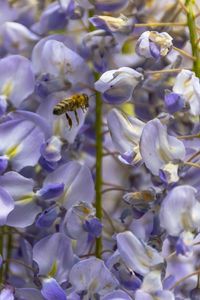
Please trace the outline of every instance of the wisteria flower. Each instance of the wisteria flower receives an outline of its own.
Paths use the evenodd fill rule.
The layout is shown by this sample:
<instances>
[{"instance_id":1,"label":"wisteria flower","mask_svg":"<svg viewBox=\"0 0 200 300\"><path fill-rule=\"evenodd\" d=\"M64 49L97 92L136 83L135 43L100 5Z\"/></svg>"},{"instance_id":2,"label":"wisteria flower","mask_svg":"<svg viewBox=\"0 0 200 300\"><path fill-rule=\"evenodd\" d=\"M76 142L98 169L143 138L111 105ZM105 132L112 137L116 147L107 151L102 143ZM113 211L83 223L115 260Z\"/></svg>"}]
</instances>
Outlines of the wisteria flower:
<instances>
[{"instance_id":1,"label":"wisteria flower","mask_svg":"<svg viewBox=\"0 0 200 300\"><path fill-rule=\"evenodd\" d=\"M143 283L141 289L138 289L136 292L135 296L135 300L144 300L144 299L148 300L155 299L153 298L160 300L175 300L174 294L170 291L166 290L163 290L163 288L161 278L161 272L159 271L150 271L144 278Z\"/></svg>"},{"instance_id":2,"label":"wisteria flower","mask_svg":"<svg viewBox=\"0 0 200 300\"><path fill-rule=\"evenodd\" d=\"M138 274L145 275L151 270L151 268L164 262L162 256L154 249L142 241L139 240L133 233L129 231L125 231L125 232L117 234L117 244L120 255L122 259L130 269L138 273Z\"/></svg>"},{"instance_id":3,"label":"wisteria flower","mask_svg":"<svg viewBox=\"0 0 200 300\"><path fill-rule=\"evenodd\" d=\"M119 157L121 161L127 164L135 164L141 161L141 157L139 149L139 144L142 131L145 124L137 118L131 117L127 117L121 113L116 109L114 109L109 112L107 119L110 132L113 143L115 147L120 153L120 157Z\"/></svg>"},{"instance_id":4,"label":"wisteria flower","mask_svg":"<svg viewBox=\"0 0 200 300\"><path fill-rule=\"evenodd\" d=\"M178 179L177 170L178 172L178 161L184 160L185 154L185 148L183 143L175 137L168 135L166 126L161 123L159 119L155 119L150 121L144 126L141 137L140 146L140 150L142 158L146 166L151 172L152 174L157 176L160 175L161 179L166 182L176 182Z\"/></svg>"},{"instance_id":5,"label":"wisteria flower","mask_svg":"<svg viewBox=\"0 0 200 300\"><path fill-rule=\"evenodd\" d=\"M129 19L123 16L121 16L117 18L109 16L95 16L91 18L90 17L90 22L95 26L100 29L102 29L112 33L122 33L126 34L130 33L133 28L133 26L131 26Z\"/></svg>"},{"instance_id":6,"label":"wisteria flower","mask_svg":"<svg viewBox=\"0 0 200 300\"><path fill-rule=\"evenodd\" d=\"M64 183L64 190L63 194L59 197L52 194L52 200L57 198L57 202L65 208L69 208L73 205L79 202L84 201L90 203L93 201L94 195L94 185L90 170L87 166L79 164L78 162L73 161L66 164L64 164L48 175L44 181L44 184L60 184Z\"/></svg>"},{"instance_id":7,"label":"wisteria flower","mask_svg":"<svg viewBox=\"0 0 200 300\"><path fill-rule=\"evenodd\" d=\"M34 181L23 176L15 172L11 171L12 172L8 172L2 176L0 176L1 193L2 207L1 222L10 226L14 226L23 228L29 226L33 224L37 215L41 212L41 208L37 204L34 192L33 191L34 185ZM5 203L7 205L4 207Z\"/></svg>"},{"instance_id":8,"label":"wisteria flower","mask_svg":"<svg viewBox=\"0 0 200 300\"><path fill-rule=\"evenodd\" d=\"M141 35L137 42L136 49L137 54L146 58L158 58L166 56L168 54L172 47L172 38L168 33L164 32L160 33L155 31L146 31Z\"/></svg>"},{"instance_id":9,"label":"wisteria flower","mask_svg":"<svg viewBox=\"0 0 200 300\"><path fill-rule=\"evenodd\" d=\"M116 70L110 70L104 73L100 78L95 84L95 86L96 90L102 93L105 101L111 104L120 104L124 102L126 102L132 99L132 95L135 88L143 78L143 75L133 69L132 69L128 67L123 67Z\"/></svg>"},{"instance_id":10,"label":"wisteria flower","mask_svg":"<svg viewBox=\"0 0 200 300\"><path fill-rule=\"evenodd\" d=\"M39 160L40 154L40 146L44 143L45 139L49 137L51 132L49 127L45 120L36 114L31 112L22 111L18 111L9 115L10 118L6 121L0 124L0 138L5 141L0 145L1 163L1 167L0 165L1 172L5 171L8 165L8 163L12 165L13 170L19 171L20 170L27 166L35 166Z\"/></svg>"},{"instance_id":11,"label":"wisteria flower","mask_svg":"<svg viewBox=\"0 0 200 300\"><path fill-rule=\"evenodd\" d=\"M23 25L19 23L15 22L6 22L1 26L0 27L0 36L2 40L2 47L4 48L11 53L16 54L21 53L25 54L29 56L29 51L31 51L31 46L33 46L39 39L39 37ZM1 47L1 42L0 45Z\"/></svg>"},{"instance_id":12,"label":"wisteria flower","mask_svg":"<svg viewBox=\"0 0 200 300\"><path fill-rule=\"evenodd\" d=\"M182 185L184 186L179 186L172 189L165 198L162 203L160 213L160 222L162 227L166 229L169 235L175 236L179 236L182 231L192 231L199 228L200 224L200 220L198 212L200 208L200 204L196 198L196 191L192 186Z\"/></svg>"},{"instance_id":13,"label":"wisteria flower","mask_svg":"<svg viewBox=\"0 0 200 300\"><path fill-rule=\"evenodd\" d=\"M188 70L182 70L178 75L176 78L173 88L173 92L179 95L183 98L184 102L185 105L189 106L189 110L192 115L196 116L200 115L200 87L199 78L196 77L194 73Z\"/></svg>"},{"instance_id":14,"label":"wisteria flower","mask_svg":"<svg viewBox=\"0 0 200 300\"><path fill-rule=\"evenodd\" d=\"M54 234L47 236L40 240L34 245L33 250L33 260L38 264L39 270L39 275L46 276L50 276L54 278L58 283L62 283L67 281L68 275L71 268L75 262L75 258L73 254L71 242L68 237L61 233L54 233Z\"/></svg>"},{"instance_id":15,"label":"wisteria flower","mask_svg":"<svg viewBox=\"0 0 200 300\"><path fill-rule=\"evenodd\" d=\"M0 93L1 97L4 96L6 100L10 101L14 107L19 107L22 102L30 95L33 93L34 89L35 81L34 74L32 69L31 62L26 58L22 56L18 55L12 55L4 58L0 60ZM1 102L0 105L1 107ZM5 113L5 108L4 111Z\"/></svg>"},{"instance_id":16,"label":"wisteria flower","mask_svg":"<svg viewBox=\"0 0 200 300\"><path fill-rule=\"evenodd\" d=\"M94 294L98 294L103 297L107 293L113 290L118 284L117 280L113 277L111 273L107 268L102 260L92 257L93 258L86 259L79 262L72 267L69 278L70 282L75 289L76 292L79 293L83 292L87 295L87 299L90 299Z\"/></svg>"}]
</instances>

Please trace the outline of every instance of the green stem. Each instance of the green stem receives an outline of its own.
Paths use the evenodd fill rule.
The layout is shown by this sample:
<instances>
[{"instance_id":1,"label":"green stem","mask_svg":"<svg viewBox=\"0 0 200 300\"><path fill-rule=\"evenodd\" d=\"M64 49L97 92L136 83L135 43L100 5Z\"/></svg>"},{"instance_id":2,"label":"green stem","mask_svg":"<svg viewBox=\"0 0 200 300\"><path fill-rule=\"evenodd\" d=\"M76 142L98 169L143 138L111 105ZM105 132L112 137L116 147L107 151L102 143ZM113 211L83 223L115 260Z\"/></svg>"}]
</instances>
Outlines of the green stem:
<instances>
[{"instance_id":1,"label":"green stem","mask_svg":"<svg viewBox=\"0 0 200 300\"><path fill-rule=\"evenodd\" d=\"M95 125L96 141L96 178L95 182L96 196L95 203L96 211L96 215L99 220L102 221L103 214L102 205L102 165L103 153L103 149L102 136L103 138L102 129L102 103L101 94L98 92L96 92L96 107L95 111L96 117ZM100 238L96 238L96 248L95 253L97 258L101 258L102 248L102 236L98 237ZM95 30L95 28L90 22L89 27L89 31L91 32ZM99 74L96 72L94 72L94 77L96 82L99 78ZM89 17L92 17L94 13L92 9L89 13Z\"/></svg>"},{"instance_id":2,"label":"green stem","mask_svg":"<svg viewBox=\"0 0 200 300\"><path fill-rule=\"evenodd\" d=\"M95 183L96 193L96 215L101 221L102 219L102 162L103 154L102 133L102 103L101 96L99 92L96 92L96 120L95 124L96 136L96 179ZM96 239L96 257L100 258L101 257L102 247L102 236L100 236L100 237ZM98 80L98 74L95 74L95 79Z\"/></svg>"},{"instance_id":3,"label":"green stem","mask_svg":"<svg viewBox=\"0 0 200 300\"><path fill-rule=\"evenodd\" d=\"M0 254L2 257L3 259L4 255L3 251L4 249L4 228L3 225L0 229ZM3 280L4 268L3 263L0 268L0 284L3 284Z\"/></svg>"},{"instance_id":4,"label":"green stem","mask_svg":"<svg viewBox=\"0 0 200 300\"><path fill-rule=\"evenodd\" d=\"M6 227L7 235L7 255L5 267L5 278L8 279L10 268L10 262L12 251L12 229L10 227Z\"/></svg>"},{"instance_id":5,"label":"green stem","mask_svg":"<svg viewBox=\"0 0 200 300\"><path fill-rule=\"evenodd\" d=\"M196 25L195 15L194 8L195 4L195 0L186 0L185 4L187 11L187 22L189 30L191 46L192 48L192 52L193 56L197 59L193 62L193 70L198 78L199 76L200 78L200 52L198 48L198 42L197 44L198 38L198 33Z\"/></svg>"}]
</instances>

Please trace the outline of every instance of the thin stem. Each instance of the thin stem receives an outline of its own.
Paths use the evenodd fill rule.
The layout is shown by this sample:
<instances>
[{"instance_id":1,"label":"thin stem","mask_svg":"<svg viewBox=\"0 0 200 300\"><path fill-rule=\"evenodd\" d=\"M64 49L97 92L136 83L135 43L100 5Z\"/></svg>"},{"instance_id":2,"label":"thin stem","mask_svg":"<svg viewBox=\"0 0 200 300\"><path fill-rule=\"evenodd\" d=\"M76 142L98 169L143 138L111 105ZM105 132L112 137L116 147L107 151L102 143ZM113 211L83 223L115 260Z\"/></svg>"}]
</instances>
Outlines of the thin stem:
<instances>
[{"instance_id":1,"label":"thin stem","mask_svg":"<svg viewBox=\"0 0 200 300\"><path fill-rule=\"evenodd\" d=\"M4 229L2 226L0 229L0 254L3 258L4 254L3 252L4 244ZM4 283L3 282L3 264L0 268L0 284Z\"/></svg>"},{"instance_id":2,"label":"thin stem","mask_svg":"<svg viewBox=\"0 0 200 300\"><path fill-rule=\"evenodd\" d=\"M195 57L191 55L185 51L174 46L173 45L173 49L181 54L186 57L192 60L196 60L196 57Z\"/></svg>"},{"instance_id":3,"label":"thin stem","mask_svg":"<svg viewBox=\"0 0 200 300\"><path fill-rule=\"evenodd\" d=\"M30 266L26 264L22 261L16 259L10 258L5 260L4 259L3 263L6 264L9 262L7 261L14 263L19 264L30 270L34 273L35 273L35 270Z\"/></svg>"},{"instance_id":4,"label":"thin stem","mask_svg":"<svg viewBox=\"0 0 200 300\"><path fill-rule=\"evenodd\" d=\"M5 267L5 278L7 279L9 274L10 260L12 252L12 229L10 227L6 227L7 237L7 255Z\"/></svg>"},{"instance_id":5,"label":"thin stem","mask_svg":"<svg viewBox=\"0 0 200 300\"><path fill-rule=\"evenodd\" d=\"M95 111L96 117L95 123L96 143L96 177L95 181L96 197L95 201L96 211L96 215L99 219L101 222L103 217L102 204L102 170L103 150L103 146L102 137L103 139L102 130L103 125L102 122L102 111L103 107L102 102L101 95L99 92L95 91L96 99L96 107ZM101 258L102 246L102 234L100 237L96 238L96 248L95 252L97 258ZM89 31L91 32L95 30L95 28L91 22L89 22ZM94 76L96 82L99 78L99 74L95 72L94 71ZM94 12L95 11L91 10L89 12L89 17L93 16Z\"/></svg>"},{"instance_id":6,"label":"thin stem","mask_svg":"<svg viewBox=\"0 0 200 300\"><path fill-rule=\"evenodd\" d=\"M188 158L187 162L191 162L192 160L200 155L200 151L198 151L196 152Z\"/></svg>"},{"instance_id":7,"label":"thin stem","mask_svg":"<svg viewBox=\"0 0 200 300\"><path fill-rule=\"evenodd\" d=\"M180 140L188 140L196 138L200 138L200 133L199 133L192 135L178 136L176 137Z\"/></svg>"},{"instance_id":8,"label":"thin stem","mask_svg":"<svg viewBox=\"0 0 200 300\"><path fill-rule=\"evenodd\" d=\"M187 14L188 12L187 8L181 0L177 0L177 1L181 7L183 11Z\"/></svg>"},{"instance_id":9,"label":"thin stem","mask_svg":"<svg viewBox=\"0 0 200 300\"><path fill-rule=\"evenodd\" d=\"M101 195L102 189L102 163L103 153L102 132L102 102L101 97L99 92L96 92L96 121L95 125L96 133L96 179L95 183L96 193L96 202L95 200L96 208L96 215L100 220L101 222L102 218L102 193ZM101 257L102 245L102 236L101 236L96 239L96 255L99 259ZM96 79L98 78L97 74L96 76L95 75Z\"/></svg>"},{"instance_id":10,"label":"thin stem","mask_svg":"<svg viewBox=\"0 0 200 300\"><path fill-rule=\"evenodd\" d=\"M111 191L118 191L127 192L131 192L133 191L129 189L125 189L121 187L112 187L110 188L104 189L102 192L102 194L104 194Z\"/></svg>"},{"instance_id":11,"label":"thin stem","mask_svg":"<svg viewBox=\"0 0 200 300\"><path fill-rule=\"evenodd\" d=\"M197 77L200 77L200 52L196 43L198 39L198 32L196 24L194 8L195 2L195 0L186 0L185 5L187 9L187 22L189 30L191 47L192 47L192 53L195 58L196 56L196 60L193 63L193 69Z\"/></svg>"},{"instance_id":12,"label":"thin stem","mask_svg":"<svg viewBox=\"0 0 200 300\"><path fill-rule=\"evenodd\" d=\"M110 216L109 215L106 211L106 210L103 209L104 218L105 216L107 220L110 225L110 226L112 229L113 233L117 232L117 231Z\"/></svg>"},{"instance_id":13,"label":"thin stem","mask_svg":"<svg viewBox=\"0 0 200 300\"><path fill-rule=\"evenodd\" d=\"M187 26L187 23L183 22L155 22L151 23L144 23L134 24L135 29L136 28L145 27L153 27L168 26L173 26L171 27L178 26Z\"/></svg>"},{"instance_id":14,"label":"thin stem","mask_svg":"<svg viewBox=\"0 0 200 300\"><path fill-rule=\"evenodd\" d=\"M180 284L189 278L194 276L200 274L200 269L198 270L193 272L183 277L174 284L174 285L169 289L172 290Z\"/></svg>"},{"instance_id":15,"label":"thin stem","mask_svg":"<svg viewBox=\"0 0 200 300\"><path fill-rule=\"evenodd\" d=\"M183 164L189 166L193 167L198 168L200 169L200 164L198 164L190 162L183 162Z\"/></svg>"},{"instance_id":16,"label":"thin stem","mask_svg":"<svg viewBox=\"0 0 200 300\"><path fill-rule=\"evenodd\" d=\"M145 74L156 74L159 73L157 74L162 73L176 73L181 71L184 69L176 68L175 69L171 69L157 70L149 71L145 71Z\"/></svg>"}]
</instances>

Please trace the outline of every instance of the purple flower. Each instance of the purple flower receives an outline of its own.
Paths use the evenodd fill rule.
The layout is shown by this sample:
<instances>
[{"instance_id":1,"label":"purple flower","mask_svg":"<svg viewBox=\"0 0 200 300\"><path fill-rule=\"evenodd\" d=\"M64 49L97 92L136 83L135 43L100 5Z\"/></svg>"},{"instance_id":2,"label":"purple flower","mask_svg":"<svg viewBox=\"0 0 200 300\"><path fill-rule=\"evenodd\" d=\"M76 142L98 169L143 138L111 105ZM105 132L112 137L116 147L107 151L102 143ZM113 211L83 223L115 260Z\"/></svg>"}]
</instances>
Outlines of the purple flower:
<instances>
[{"instance_id":1,"label":"purple flower","mask_svg":"<svg viewBox=\"0 0 200 300\"><path fill-rule=\"evenodd\" d=\"M95 16L89 19L92 24L98 28L112 33L116 33L129 34L132 30L133 29L133 25L130 23L129 19L124 16L121 16L117 18L109 16Z\"/></svg>"},{"instance_id":2,"label":"purple flower","mask_svg":"<svg viewBox=\"0 0 200 300\"><path fill-rule=\"evenodd\" d=\"M178 167L177 160L184 160L185 154L185 148L183 143L176 138L172 136L168 135L166 126L161 123L159 119L153 119L146 124L143 129L141 137L140 146L140 150L142 158L146 166L151 172L153 175L159 176L161 168L166 177L167 182L174 182L178 181L178 177L177 173Z\"/></svg>"},{"instance_id":3,"label":"purple flower","mask_svg":"<svg viewBox=\"0 0 200 300\"><path fill-rule=\"evenodd\" d=\"M136 46L136 50L137 54L143 57L148 58L153 58L157 59L157 58L165 56L168 54L172 47L172 38L169 34L165 32L159 33L155 31L147 31L143 33L142 34L138 40Z\"/></svg>"},{"instance_id":4,"label":"purple flower","mask_svg":"<svg viewBox=\"0 0 200 300\"><path fill-rule=\"evenodd\" d=\"M85 291L90 299L95 293L103 297L107 293L113 290L118 284L117 280L115 279L105 265L103 261L92 256L91 258L83 260L74 265L71 270L69 278L70 282L75 289L76 292L79 293Z\"/></svg>"},{"instance_id":5,"label":"purple flower","mask_svg":"<svg viewBox=\"0 0 200 300\"><path fill-rule=\"evenodd\" d=\"M170 113L172 114L176 112L181 110L184 106L184 98L179 94L172 92L171 93L167 93L165 96L165 105L167 108L169 112Z\"/></svg>"},{"instance_id":6,"label":"purple flower","mask_svg":"<svg viewBox=\"0 0 200 300\"><path fill-rule=\"evenodd\" d=\"M163 259L161 255L154 249L138 239L133 233L129 231L126 231L121 233L117 234L117 244L118 250L122 259L129 268L139 274L144 275L148 273L152 267L163 263Z\"/></svg>"},{"instance_id":7,"label":"purple flower","mask_svg":"<svg viewBox=\"0 0 200 300\"><path fill-rule=\"evenodd\" d=\"M124 114L120 113L120 111L114 109L109 112L107 119L110 132L113 143L115 147L121 154L119 158L123 162L127 164L136 164L141 161L141 157L139 149L139 144L142 131L145 123L136 118L132 117L128 117Z\"/></svg>"},{"instance_id":8,"label":"purple flower","mask_svg":"<svg viewBox=\"0 0 200 300\"><path fill-rule=\"evenodd\" d=\"M182 70L178 75L176 78L173 88L173 92L180 95L184 100L184 104L189 106L189 110L192 115L196 116L200 115L200 87L199 78L195 76L195 73L188 70Z\"/></svg>"},{"instance_id":9,"label":"purple flower","mask_svg":"<svg viewBox=\"0 0 200 300\"><path fill-rule=\"evenodd\" d=\"M33 193L34 181L31 179L25 178L25 177L15 172L11 171L6 173L2 176L0 176L0 184L2 188L2 213L3 213L2 217L7 215L7 220L4 219L5 224L10 226L14 226L23 228L29 226L34 223L37 214L41 212L41 208L37 205L34 192ZM3 206L4 200L7 204L3 212Z\"/></svg>"},{"instance_id":10,"label":"purple flower","mask_svg":"<svg viewBox=\"0 0 200 300\"><path fill-rule=\"evenodd\" d=\"M95 84L95 89L100 92L101 92L105 101L111 104L120 104L124 102L126 102L132 99L132 95L135 88L143 78L143 75L133 69L132 69L128 67L123 67L116 70L110 70L104 73L100 78Z\"/></svg>"},{"instance_id":11,"label":"purple flower","mask_svg":"<svg viewBox=\"0 0 200 300\"><path fill-rule=\"evenodd\" d=\"M46 276L50 276L55 278L58 283L61 283L67 281L69 271L74 263L74 258L71 243L69 239L64 234L58 233L53 234L45 237L36 243L33 248L33 260L38 264L39 270L39 275Z\"/></svg>"},{"instance_id":12,"label":"purple flower","mask_svg":"<svg viewBox=\"0 0 200 300\"><path fill-rule=\"evenodd\" d=\"M69 208L76 203L83 201L90 203L93 201L94 195L94 185L92 177L90 171L87 166L82 165L77 162L73 161L59 167L53 172L47 176L44 182L44 185L49 184L60 184L64 183L64 193L60 197L56 197L58 202L65 208Z\"/></svg>"},{"instance_id":13,"label":"purple flower","mask_svg":"<svg viewBox=\"0 0 200 300\"><path fill-rule=\"evenodd\" d=\"M200 205L196 198L196 191L192 186L182 185L184 186L179 186L172 189L165 198L162 203L160 213L160 223L163 228L165 228L168 234L174 236L179 236L182 231L192 231L196 229L200 228L200 218L198 212L200 208Z\"/></svg>"},{"instance_id":14,"label":"purple flower","mask_svg":"<svg viewBox=\"0 0 200 300\"><path fill-rule=\"evenodd\" d=\"M9 115L10 118L0 124L0 139L5 141L0 146L0 154L11 163L13 170L19 171L20 170L27 166L35 166L40 156L40 148L45 139L49 136L50 132L48 125L44 119L33 113L29 112L22 111L18 111Z\"/></svg>"},{"instance_id":15,"label":"purple flower","mask_svg":"<svg viewBox=\"0 0 200 300\"><path fill-rule=\"evenodd\" d=\"M64 291L60 286L55 279L51 278L48 278L43 280L41 293L46 300L58 300L56 299L63 300L67 300L66 295L64 292Z\"/></svg>"},{"instance_id":16,"label":"purple flower","mask_svg":"<svg viewBox=\"0 0 200 300\"><path fill-rule=\"evenodd\" d=\"M17 54L21 53L26 54L28 55L30 50L31 50L31 46L39 40L39 37L23 25L19 23L15 22L6 22L1 26L0 31L0 36L3 40L3 47L9 52L13 54Z\"/></svg>"},{"instance_id":17,"label":"purple flower","mask_svg":"<svg viewBox=\"0 0 200 300\"><path fill-rule=\"evenodd\" d=\"M12 55L4 58L0 60L0 94L10 101L14 107L19 107L22 102L30 95L33 93L34 89L35 80L33 72L30 61L26 58L22 56L18 55Z\"/></svg>"}]
</instances>

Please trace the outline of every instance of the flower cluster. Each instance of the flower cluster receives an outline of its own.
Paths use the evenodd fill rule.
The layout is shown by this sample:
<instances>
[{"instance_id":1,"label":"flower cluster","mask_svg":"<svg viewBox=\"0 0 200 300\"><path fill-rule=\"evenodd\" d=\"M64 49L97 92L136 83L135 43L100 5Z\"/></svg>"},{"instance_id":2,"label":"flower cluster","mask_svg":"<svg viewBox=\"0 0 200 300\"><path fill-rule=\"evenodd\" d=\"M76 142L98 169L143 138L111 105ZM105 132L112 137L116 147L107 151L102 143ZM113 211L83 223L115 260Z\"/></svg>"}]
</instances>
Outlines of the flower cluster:
<instances>
[{"instance_id":1,"label":"flower cluster","mask_svg":"<svg viewBox=\"0 0 200 300\"><path fill-rule=\"evenodd\" d=\"M2 0L0 15L0 243L0 300L7 300L195 300L200 299L200 188L199 180L200 168L200 124L200 80L199 29L196 24L199 14L195 1L123 0L78 0L42 1L26 0L16 1Z\"/></svg>"}]
</instances>

